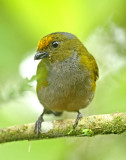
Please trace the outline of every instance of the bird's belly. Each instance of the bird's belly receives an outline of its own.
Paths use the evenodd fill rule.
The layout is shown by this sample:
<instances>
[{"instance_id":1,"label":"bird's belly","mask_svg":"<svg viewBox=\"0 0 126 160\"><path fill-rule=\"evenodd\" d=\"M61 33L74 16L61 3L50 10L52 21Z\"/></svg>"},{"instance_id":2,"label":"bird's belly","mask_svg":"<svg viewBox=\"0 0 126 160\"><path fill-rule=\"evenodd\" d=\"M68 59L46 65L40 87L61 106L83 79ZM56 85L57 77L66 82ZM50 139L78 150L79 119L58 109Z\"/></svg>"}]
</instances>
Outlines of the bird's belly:
<instances>
[{"instance_id":1,"label":"bird's belly","mask_svg":"<svg viewBox=\"0 0 126 160\"><path fill-rule=\"evenodd\" d=\"M40 102L44 107L49 109L53 111L77 111L82 108L85 108L91 101L94 95L94 91L92 91L92 86L90 78L88 78L84 79L84 76L82 81L82 79L79 80L78 78L77 80L72 82L71 78L69 76L69 78L53 80L50 83L48 87L43 87L39 90L38 95Z\"/></svg>"}]
</instances>

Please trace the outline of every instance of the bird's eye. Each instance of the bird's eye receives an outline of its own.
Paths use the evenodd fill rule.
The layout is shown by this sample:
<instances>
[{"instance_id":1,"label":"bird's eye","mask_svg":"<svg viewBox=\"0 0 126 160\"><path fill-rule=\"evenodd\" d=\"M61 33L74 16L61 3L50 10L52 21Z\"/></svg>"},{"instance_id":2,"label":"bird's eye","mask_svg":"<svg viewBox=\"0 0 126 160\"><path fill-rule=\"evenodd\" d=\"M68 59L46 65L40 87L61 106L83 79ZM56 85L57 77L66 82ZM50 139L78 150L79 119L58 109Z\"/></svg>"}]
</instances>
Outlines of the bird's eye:
<instances>
[{"instance_id":1,"label":"bird's eye","mask_svg":"<svg viewBox=\"0 0 126 160\"><path fill-rule=\"evenodd\" d=\"M60 42L54 41L53 43L52 41L52 45L55 49L56 48L58 47Z\"/></svg>"}]
</instances>

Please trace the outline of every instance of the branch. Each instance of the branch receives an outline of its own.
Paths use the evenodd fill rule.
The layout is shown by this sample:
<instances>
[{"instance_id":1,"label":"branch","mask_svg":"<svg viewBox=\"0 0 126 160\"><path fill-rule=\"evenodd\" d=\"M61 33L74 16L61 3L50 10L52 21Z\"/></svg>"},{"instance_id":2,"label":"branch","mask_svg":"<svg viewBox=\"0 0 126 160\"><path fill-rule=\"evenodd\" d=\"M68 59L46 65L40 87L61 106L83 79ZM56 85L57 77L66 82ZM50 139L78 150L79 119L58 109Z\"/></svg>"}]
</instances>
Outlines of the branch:
<instances>
[{"instance_id":1,"label":"branch","mask_svg":"<svg viewBox=\"0 0 126 160\"><path fill-rule=\"evenodd\" d=\"M91 136L109 134L120 134L126 131L126 113L112 113L114 114L95 115L87 117L82 118L79 122L78 127L77 125L76 129L73 129L73 126L75 119L71 119L59 120L51 122L44 122L43 121L40 135L38 137L34 132L34 123L21 125L19 126L14 126L6 128L0 129L0 143L11 142L11 141L30 140L34 140L51 138L64 137L68 137L73 136L78 137Z\"/></svg>"}]
</instances>

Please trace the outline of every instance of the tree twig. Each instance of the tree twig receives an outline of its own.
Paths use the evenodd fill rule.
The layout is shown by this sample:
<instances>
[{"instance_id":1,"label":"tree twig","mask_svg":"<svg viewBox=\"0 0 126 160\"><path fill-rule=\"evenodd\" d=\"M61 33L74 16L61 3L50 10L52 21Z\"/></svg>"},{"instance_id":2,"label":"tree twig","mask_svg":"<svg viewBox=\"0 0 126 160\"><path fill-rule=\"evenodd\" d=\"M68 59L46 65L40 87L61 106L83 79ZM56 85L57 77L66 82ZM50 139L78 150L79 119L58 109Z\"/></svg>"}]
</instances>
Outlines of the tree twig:
<instances>
[{"instance_id":1,"label":"tree twig","mask_svg":"<svg viewBox=\"0 0 126 160\"><path fill-rule=\"evenodd\" d=\"M0 129L0 143L10 142L13 141L28 140L32 140L45 139L63 137L70 137L68 136L78 137L91 136L109 134L120 134L126 131L126 113L114 113L112 114L95 115L91 116L85 117L80 120L78 125L75 130L74 128L73 130L74 119L71 119L59 120L51 122L43 122L42 125L41 132L38 137L37 134L34 133L34 123L15 126Z\"/></svg>"}]
</instances>

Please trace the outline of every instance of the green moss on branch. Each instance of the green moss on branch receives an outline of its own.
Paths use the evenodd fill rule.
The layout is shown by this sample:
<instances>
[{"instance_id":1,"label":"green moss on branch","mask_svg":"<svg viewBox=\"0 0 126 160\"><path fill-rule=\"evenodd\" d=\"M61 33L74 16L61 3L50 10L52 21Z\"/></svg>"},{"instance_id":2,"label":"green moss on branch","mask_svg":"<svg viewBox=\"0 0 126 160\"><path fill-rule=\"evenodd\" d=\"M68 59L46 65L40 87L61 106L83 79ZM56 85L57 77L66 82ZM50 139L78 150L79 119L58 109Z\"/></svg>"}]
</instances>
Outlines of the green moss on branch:
<instances>
[{"instance_id":1,"label":"green moss on branch","mask_svg":"<svg viewBox=\"0 0 126 160\"><path fill-rule=\"evenodd\" d=\"M83 137L88 136L88 137L96 135L115 134L120 134L126 131L126 113L115 113L113 114L95 115L87 117L82 118L79 122L78 127L77 125L76 129L73 129L74 119L59 120L52 122L43 122L42 125L42 131L40 135L38 137L34 132L34 123L30 124L27 124L18 126L14 126L6 128L0 129L0 143L11 142L11 141L30 140L34 140L52 138L63 137L67 137L71 136L76 137Z\"/></svg>"}]
</instances>

